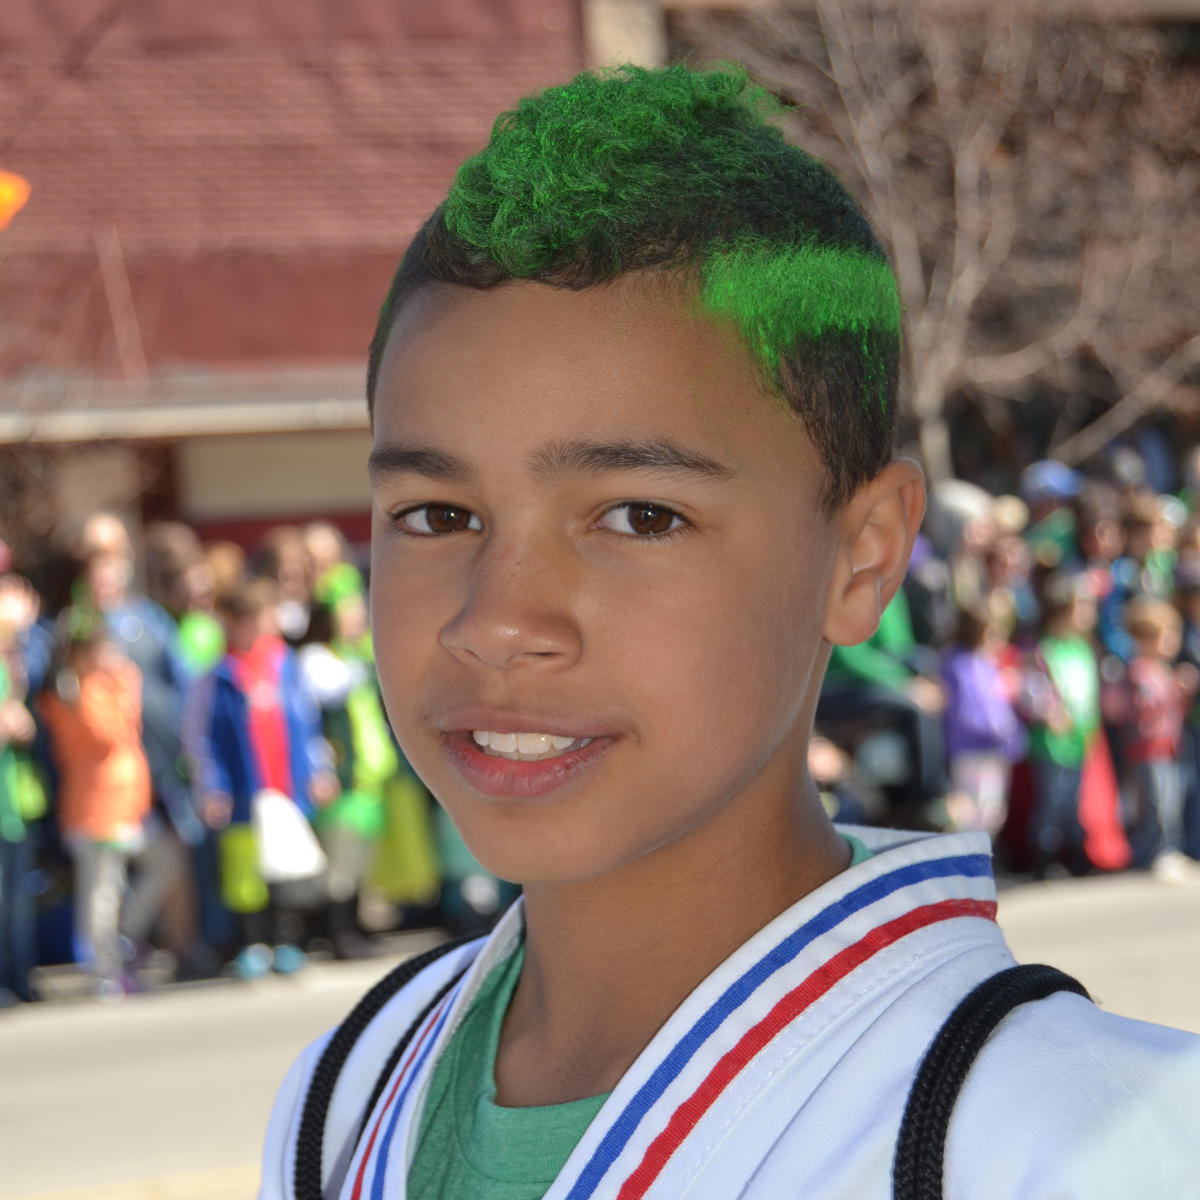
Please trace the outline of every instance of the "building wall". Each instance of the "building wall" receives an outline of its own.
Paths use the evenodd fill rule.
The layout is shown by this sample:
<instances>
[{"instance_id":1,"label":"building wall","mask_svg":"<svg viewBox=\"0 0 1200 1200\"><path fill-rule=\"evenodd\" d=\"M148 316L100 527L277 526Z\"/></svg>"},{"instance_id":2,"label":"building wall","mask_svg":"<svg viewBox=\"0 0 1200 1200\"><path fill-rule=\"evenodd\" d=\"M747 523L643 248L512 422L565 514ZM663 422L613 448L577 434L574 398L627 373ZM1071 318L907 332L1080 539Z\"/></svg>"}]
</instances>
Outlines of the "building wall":
<instances>
[{"instance_id":1,"label":"building wall","mask_svg":"<svg viewBox=\"0 0 1200 1200\"><path fill-rule=\"evenodd\" d=\"M307 433L248 437L196 438L180 443L175 450L176 496L180 517L200 528L244 520L286 520L301 514L307 517L353 516L357 520L369 519L370 500L365 467L372 439L366 431Z\"/></svg>"},{"instance_id":2,"label":"building wall","mask_svg":"<svg viewBox=\"0 0 1200 1200\"><path fill-rule=\"evenodd\" d=\"M0 240L0 372L71 369L118 376L139 370L139 354L124 352L136 342L149 372L168 365L310 362L359 357L398 254L441 197L461 159L483 144L495 115L528 91L566 79L583 64L577 0L442 0L432 5L382 0L217 0L201 5L172 0L102 7L88 0L10 0L0 7L0 110L6 115L0 165L32 183L31 199Z\"/></svg>"}]
</instances>

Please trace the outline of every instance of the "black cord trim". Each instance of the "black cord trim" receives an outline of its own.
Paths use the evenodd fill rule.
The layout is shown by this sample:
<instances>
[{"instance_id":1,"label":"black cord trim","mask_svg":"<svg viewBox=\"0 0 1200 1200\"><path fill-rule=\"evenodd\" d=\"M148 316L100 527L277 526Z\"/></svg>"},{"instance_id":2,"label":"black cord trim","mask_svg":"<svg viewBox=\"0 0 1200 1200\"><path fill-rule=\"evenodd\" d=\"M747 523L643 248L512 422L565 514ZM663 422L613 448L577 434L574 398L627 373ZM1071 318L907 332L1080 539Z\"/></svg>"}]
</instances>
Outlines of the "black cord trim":
<instances>
[{"instance_id":1,"label":"black cord trim","mask_svg":"<svg viewBox=\"0 0 1200 1200\"><path fill-rule=\"evenodd\" d=\"M294 1200L322 1200L322 1164L324 1129L328 1108L340 1073L353 1047L368 1025L395 994L431 963L478 937L473 934L450 941L401 963L367 992L341 1024L325 1048L311 1078L302 1113L294 1161ZM416 1028L432 1008L458 979L461 973L438 993L406 1033L394 1055L397 1060ZM386 1079L385 1075L376 1085L376 1090L366 1111L368 1116Z\"/></svg>"},{"instance_id":2,"label":"black cord trim","mask_svg":"<svg viewBox=\"0 0 1200 1200\"><path fill-rule=\"evenodd\" d=\"M417 1031L444 997L459 982L466 970L455 975L441 988L435 994L414 1020L406 1032L397 1043L376 1079L369 1102L364 1110L362 1119L355 1141L355 1147L361 1139L371 1115L388 1082Z\"/></svg>"},{"instance_id":3,"label":"black cord trim","mask_svg":"<svg viewBox=\"0 0 1200 1200\"><path fill-rule=\"evenodd\" d=\"M905 1107L893 1164L893 1200L942 1200L944 1157L948 1127L958 1094L978 1053L1001 1020L1015 1007L1066 990L1090 999L1082 984L1054 967L1030 963L1003 970L980 984L961 1001L938 1033L922 1061Z\"/></svg>"}]
</instances>

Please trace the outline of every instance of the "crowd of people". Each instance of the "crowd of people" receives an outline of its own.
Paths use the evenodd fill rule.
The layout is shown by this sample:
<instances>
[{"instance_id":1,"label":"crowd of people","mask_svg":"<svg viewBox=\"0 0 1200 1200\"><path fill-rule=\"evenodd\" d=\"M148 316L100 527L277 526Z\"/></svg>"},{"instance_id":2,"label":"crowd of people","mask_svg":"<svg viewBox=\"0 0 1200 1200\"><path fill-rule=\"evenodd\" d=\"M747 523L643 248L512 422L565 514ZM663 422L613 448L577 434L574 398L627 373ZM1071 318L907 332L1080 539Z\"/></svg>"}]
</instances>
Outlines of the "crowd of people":
<instances>
[{"instance_id":1,"label":"crowd of people","mask_svg":"<svg viewBox=\"0 0 1200 1200\"><path fill-rule=\"evenodd\" d=\"M374 674L363 578L344 539L331 523L275 528L249 555L230 541L203 545L192 529L178 522L153 522L135 545L124 522L102 511L87 519L65 559L46 566L41 589L2 563L0 587L0 993L10 1001L32 999L31 970L37 961L77 961L91 972L98 995L115 998L142 987L147 956L165 949L180 979L229 972L244 978L301 970L314 944L342 958L369 955L379 920L363 928L364 897L400 922L424 920L462 929L487 924L505 901L505 889L478 867L403 760L388 728Z\"/></svg>"},{"instance_id":2,"label":"crowd of people","mask_svg":"<svg viewBox=\"0 0 1200 1200\"><path fill-rule=\"evenodd\" d=\"M993 836L1001 866L1038 877L1147 866L1165 880L1183 878L1200 851L1200 452L1195 446L1182 457L1176 491L1159 492L1147 484L1144 462L1128 451L1114 456L1102 472L1084 475L1050 459L1032 464L1020 476L1018 495L995 496L959 479L935 486L905 583L872 639L857 647L835 647L818 709L811 767L842 817L881 816L890 823L924 823L932 827L985 830Z\"/></svg>"},{"instance_id":3,"label":"crowd of people","mask_svg":"<svg viewBox=\"0 0 1200 1200\"><path fill-rule=\"evenodd\" d=\"M168 952L178 978L297 972L316 946L343 958L371 953L379 922L364 927L364 897L383 899L396 922L434 921L460 931L488 923L511 890L481 870L405 763L387 725L374 673L363 576L345 539L331 523L276 527L249 553L229 541L205 545L181 522L153 522L135 540L117 515L93 513L61 559L39 565L38 588L15 570L0 542L0 999L32 1000L31 970L38 962L74 960L91 972L97 994L115 998L144 985L138 970L152 952ZM1101 474L1083 475L1049 459L1026 468L1015 495L996 496L958 479L935 487L905 584L867 644L833 648L809 762L828 805L842 820L988 831L1007 868L1036 876L1145 867L1167 880L1182 878L1200 851L1200 448L1185 454L1175 491L1151 488L1139 459L1116 455Z\"/></svg>"}]
</instances>

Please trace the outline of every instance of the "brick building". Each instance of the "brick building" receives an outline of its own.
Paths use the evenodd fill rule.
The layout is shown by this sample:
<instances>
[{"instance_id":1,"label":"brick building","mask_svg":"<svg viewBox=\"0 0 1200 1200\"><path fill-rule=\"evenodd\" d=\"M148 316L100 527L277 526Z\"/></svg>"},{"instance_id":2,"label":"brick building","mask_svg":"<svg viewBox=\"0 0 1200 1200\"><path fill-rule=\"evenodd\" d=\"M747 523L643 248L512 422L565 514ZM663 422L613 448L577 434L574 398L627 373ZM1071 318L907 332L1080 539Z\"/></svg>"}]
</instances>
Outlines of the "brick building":
<instances>
[{"instance_id":1,"label":"brick building","mask_svg":"<svg viewBox=\"0 0 1200 1200\"><path fill-rule=\"evenodd\" d=\"M332 515L358 541L367 529L363 352L398 254L447 187L456 163L484 142L494 115L526 92L568 78L585 62L578 0L236 0L194 5L178 0L8 0L0 13L0 168L23 176L33 187L27 204L0 235L0 471L10 524L23 520L48 533L47 495L57 529L102 503L145 517L170 512L205 532L247 541L276 520Z\"/></svg>"}]
</instances>

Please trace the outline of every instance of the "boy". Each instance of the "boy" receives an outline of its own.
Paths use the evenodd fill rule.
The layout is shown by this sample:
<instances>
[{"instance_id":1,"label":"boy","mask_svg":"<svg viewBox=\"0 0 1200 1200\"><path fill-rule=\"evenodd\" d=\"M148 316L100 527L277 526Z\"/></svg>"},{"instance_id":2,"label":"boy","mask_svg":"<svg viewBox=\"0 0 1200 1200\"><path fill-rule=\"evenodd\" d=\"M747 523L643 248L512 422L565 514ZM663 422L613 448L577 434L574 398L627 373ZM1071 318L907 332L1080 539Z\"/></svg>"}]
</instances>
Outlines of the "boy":
<instances>
[{"instance_id":1,"label":"boy","mask_svg":"<svg viewBox=\"0 0 1200 1200\"><path fill-rule=\"evenodd\" d=\"M827 822L805 765L808 738L829 646L865 640L900 583L924 502L918 469L889 457L900 309L886 260L861 216L827 172L762 122L762 98L739 73L626 68L552 89L505 116L408 250L381 316L368 369L374 428L373 624L381 689L402 748L485 867L525 889L491 937L444 954L383 1005L341 1065L322 1135L299 1137L320 1042L289 1075L268 1130L262 1196L389 1197L885 1197L903 1099L928 1041L967 990L1012 961L994 924L985 834L932 838L863 829L845 837ZM1105 1017L1077 997L1057 996L1021 1011L984 1051L958 1104L948 1157L952 1195L1072 1194L1179 1197L1193 1186L1198 1045L1183 1036Z\"/></svg>"},{"instance_id":2,"label":"boy","mask_svg":"<svg viewBox=\"0 0 1200 1200\"><path fill-rule=\"evenodd\" d=\"M1066 866L1075 874L1087 873L1088 864L1084 849L1084 831L1080 819L1080 801L1085 761L1101 725L1101 684L1091 635L1096 623L1096 607L1083 574L1055 574L1048 577L1043 588L1040 639L1034 649L1023 687L1022 706L1030 724L1029 755L1034 777L1034 796L1028 831L1029 850L1035 875L1041 879L1053 865Z\"/></svg>"},{"instance_id":3,"label":"boy","mask_svg":"<svg viewBox=\"0 0 1200 1200\"><path fill-rule=\"evenodd\" d=\"M69 609L61 625L61 669L55 674L54 687L39 695L38 708L52 738L53 754L59 777L56 820L72 857L76 947L93 969L98 996L112 1000L137 989L136 977L124 971L120 938L122 931L136 943L147 937L156 919L167 881L160 859L147 854L146 823L151 808L151 772L142 744L142 674L120 651L102 620L90 609ZM125 901L128 862L142 858L147 868L139 874L137 890Z\"/></svg>"},{"instance_id":4,"label":"boy","mask_svg":"<svg viewBox=\"0 0 1200 1200\"><path fill-rule=\"evenodd\" d=\"M307 964L303 952L289 940L296 929L288 930L288 887L269 888L258 872L257 858L273 848L256 845L259 837L271 838L269 831L252 828L259 793L274 792L291 799L306 819L313 807L333 800L337 785L321 730L319 709L298 670L294 654L279 635L274 616L277 593L273 581L258 579L244 582L218 598L217 606L226 626L227 653L196 694L195 772L201 783L199 807L206 825L219 833L223 893L230 908L241 916L243 946L234 960L234 971L240 978L256 978L271 970L291 975Z\"/></svg>"},{"instance_id":5,"label":"boy","mask_svg":"<svg viewBox=\"0 0 1200 1200\"><path fill-rule=\"evenodd\" d=\"M1179 881L1187 870L1184 823L1184 780L1179 761L1187 704L1196 689L1194 673L1185 666L1175 667L1182 643L1182 616L1169 602L1142 597L1131 601L1125 612L1125 625L1138 650L1129 665L1121 700L1120 715L1125 732L1121 754L1128 770L1139 823L1154 829L1151 867L1158 876L1169 881Z\"/></svg>"}]
</instances>

